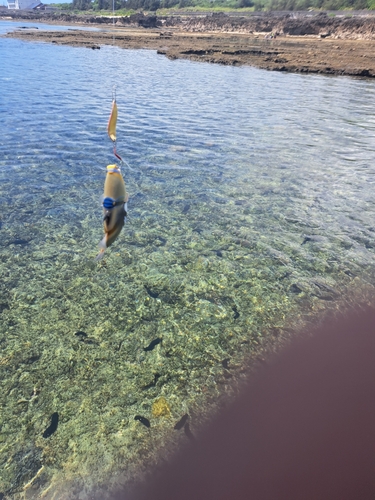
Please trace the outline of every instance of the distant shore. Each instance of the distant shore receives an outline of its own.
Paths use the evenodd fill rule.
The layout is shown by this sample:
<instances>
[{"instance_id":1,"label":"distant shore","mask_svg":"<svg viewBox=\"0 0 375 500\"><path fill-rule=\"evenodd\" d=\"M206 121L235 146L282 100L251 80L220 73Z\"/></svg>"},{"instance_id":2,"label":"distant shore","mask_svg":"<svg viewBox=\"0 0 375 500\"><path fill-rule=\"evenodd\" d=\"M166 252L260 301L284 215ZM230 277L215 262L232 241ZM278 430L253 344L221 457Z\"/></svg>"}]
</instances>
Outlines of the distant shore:
<instances>
[{"instance_id":1,"label":"distant shore","mask_svg":"<svg viewBox=\"0 0 375 500\"><path fill-rule=\"evenodd\" d=\"M49 31L21 29L10 32L4 36L31 41L40 41L63 45L81 46L99 50L101 45L113 45L113 30L115 34L115 44L122 48L155 50L171 59L183 58L198 61L234 65L248 65L270 70L293 72L356 76L361 77L375 77L375 13L362 13L348 17L342 15L333 17L323 13L261 13L244 17L219 14L162 17L140 14L116 19L115 28L111 17L73 16L69 14L43 13L27 13L24 17L20 11L21 18L6 16L18 20L75 25L75 30L61 31ZM80 31L78 25L101 27L100 31Z\"/></svg>"}]
</instances>

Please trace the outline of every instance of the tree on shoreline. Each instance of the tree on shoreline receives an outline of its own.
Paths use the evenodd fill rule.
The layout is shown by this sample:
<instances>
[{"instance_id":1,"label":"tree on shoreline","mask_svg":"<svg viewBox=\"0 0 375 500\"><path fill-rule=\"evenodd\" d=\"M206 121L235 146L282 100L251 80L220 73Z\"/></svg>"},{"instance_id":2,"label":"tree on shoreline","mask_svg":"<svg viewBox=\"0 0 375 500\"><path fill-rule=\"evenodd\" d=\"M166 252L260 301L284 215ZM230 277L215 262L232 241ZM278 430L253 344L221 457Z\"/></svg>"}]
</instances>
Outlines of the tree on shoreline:
<instances>
[{"instance_id":1,"label":"tree on shoreline","mask_svg":"<svg viewBox=\"0 0 375 500\"><path fill-rule=\"evenodd\" d=\"M91 1L92 0L73 0L72 5L72 9L77 10L89 10L92 8Z\"/></svg>"},{"instance_id":2,"label":"tree on shoreline","mask_svg":"<svg viewBox=\"0 0 375 500\"><path fill-rule=\"evenodd\" d=\"M352 10L375 9L375 0L115 0L115 10L134 11L143 11L154 12L160 9L165 9L178 8L182 9L190 7L204 9L208 11L229 10L233 10L245 8L249 10L260 11L305 11L309 9L334 11L337 10ZM113 0L72 0L72 4L55 4L59 6L63 6L64 10L89 11L87 10L104 11L111 11L113 6Z\"/></svg>"}]
</instances>

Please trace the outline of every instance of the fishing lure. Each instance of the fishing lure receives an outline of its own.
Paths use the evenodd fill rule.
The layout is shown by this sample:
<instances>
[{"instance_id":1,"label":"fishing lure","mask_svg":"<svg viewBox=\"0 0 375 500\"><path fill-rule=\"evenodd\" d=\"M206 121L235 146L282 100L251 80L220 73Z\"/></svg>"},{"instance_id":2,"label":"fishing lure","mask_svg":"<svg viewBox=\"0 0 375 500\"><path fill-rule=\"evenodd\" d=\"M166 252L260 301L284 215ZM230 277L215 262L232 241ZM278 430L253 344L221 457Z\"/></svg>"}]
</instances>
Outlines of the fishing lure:
<instances>
[{"instance_id":1,"label":"fishing lure","mask_svg":"<svg viewBox=\"0 0 375 500\"><path fill-rule=\"evenodd\" d=\"M108 123L107 130L109 138L115 143L116 141L116 127L117 123L118 111L117 104L115 99L113 99L111 112Z\"/></svg>"},{"instance_id":2,"label":"fishing lure","mask_svg":"<svg viewBox=\"0 0 375 500\"><path fill-rule=\"evenodd\" d=\"M112 141L114 144L114 149L113 151L115 156L122 162L123 162L122 158L117 154L116 149L116 130L118 114L118 109L116 99L115 90L114 88L114 93L112 101L112 107L107 127L107 132L109 137Z\"/></svg>"}]
</instances>

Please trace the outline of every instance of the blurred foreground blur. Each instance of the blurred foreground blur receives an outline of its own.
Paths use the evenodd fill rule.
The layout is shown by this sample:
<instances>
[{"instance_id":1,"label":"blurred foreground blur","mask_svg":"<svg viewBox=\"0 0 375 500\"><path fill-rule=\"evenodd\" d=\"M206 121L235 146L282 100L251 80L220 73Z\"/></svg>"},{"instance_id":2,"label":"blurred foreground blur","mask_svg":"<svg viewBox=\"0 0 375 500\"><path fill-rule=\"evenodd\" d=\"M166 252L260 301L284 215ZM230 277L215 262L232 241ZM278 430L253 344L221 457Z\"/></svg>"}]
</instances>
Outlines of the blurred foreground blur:
<instances>
[{"instance_id":1,"label":"blurred foreground blur","mask_svg":"<svg viewBox=\"0 0 375 500\"><path fill-rule=\"evenodd\" d=\"M358 500L375 500L375 310L369 308L351 312L337 320L328 321L311 335L305 335L294 343L257 375L235 403L221 413L218 417L191 445L180 452L173 461L157 472L133 498L137 500L186 500L190 499L215 500ZM116 498L130 498L123 492L119 492Z\"/></svg>"}]
</instances>

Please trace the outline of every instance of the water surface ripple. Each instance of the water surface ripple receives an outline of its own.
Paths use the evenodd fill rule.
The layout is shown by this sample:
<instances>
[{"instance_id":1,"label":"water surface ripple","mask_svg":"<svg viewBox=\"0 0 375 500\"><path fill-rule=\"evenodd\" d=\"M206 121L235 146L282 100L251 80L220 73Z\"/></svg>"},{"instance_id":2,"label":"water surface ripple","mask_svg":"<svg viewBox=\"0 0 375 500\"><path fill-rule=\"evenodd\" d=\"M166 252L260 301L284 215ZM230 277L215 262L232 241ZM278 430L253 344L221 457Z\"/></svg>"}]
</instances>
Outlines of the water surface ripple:
<instances>
[{"instance_id":1,"label":"water surface ripple","mask_svg":"<svg viewBox=\"0 0 375 500\"><path fill-rule=\"evenodd\" d=\"M120 482L115 472L122 469L125 482L154 461L163 443L179 444L187 437L172 427L187 412L193 433L224 392L232 392L242 361L250 355L261 356L264 341L282 342L288 330L325 311L342 309L353 297L368 300L373 296L375 237L374 175L375 171L375 85L374 81L274 73L246 67L238 68L170 60L151 51L136 51L105 47L95 50L0 39L0 121L1 288L0 303L0 490L9 498L20 498L24 489L28 497L87 498L95 487ZM113 85L117 85L119 151L129 164L124 173L130 195L129 218L122 233L100 264L93 262L102 233L102 210L100 204L106 165L114 161L106 131ZM17 24L2 22L1 31ZM135 416L149 419L149 427ZM53 433L50 422L59 422Z\"/></svg>"}]
</instances>

